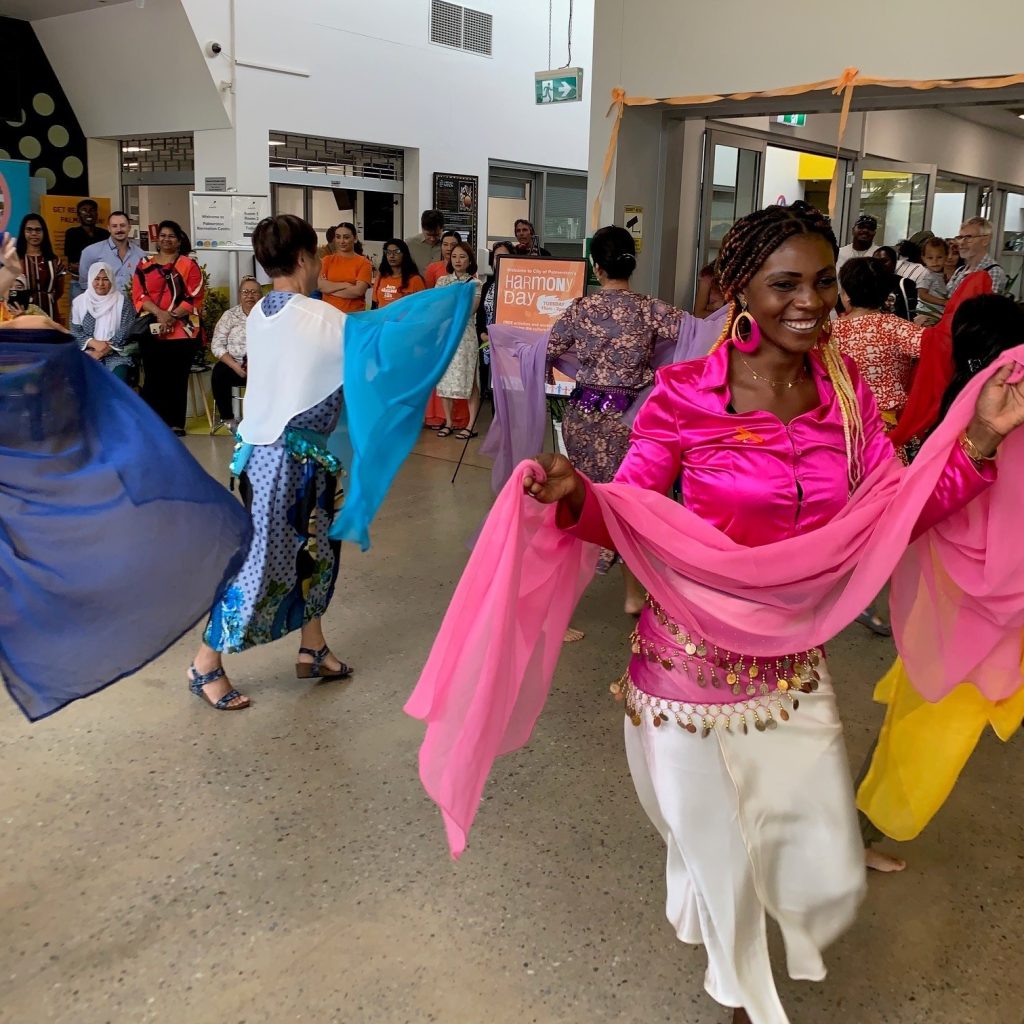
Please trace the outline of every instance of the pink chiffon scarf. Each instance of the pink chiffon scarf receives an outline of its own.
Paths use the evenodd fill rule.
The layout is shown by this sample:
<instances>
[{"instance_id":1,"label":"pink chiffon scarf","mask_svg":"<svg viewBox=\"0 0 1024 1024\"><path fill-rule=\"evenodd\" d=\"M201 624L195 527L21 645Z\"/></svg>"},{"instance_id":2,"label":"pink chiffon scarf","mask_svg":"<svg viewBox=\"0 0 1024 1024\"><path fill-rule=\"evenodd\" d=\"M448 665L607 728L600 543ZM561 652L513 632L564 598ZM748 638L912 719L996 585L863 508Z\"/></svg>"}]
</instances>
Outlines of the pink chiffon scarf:
<instances>
[{"instance_id":1,"label":"pink chiffon scarf","mask_svg":"<svg viewBox=\"0 0 1024 1024\"><path fill-rule=\"evenodd\" d=\"M910 677L925 700L936 702L967 678L990 700L1006 699L1022 685L1019 638L1024 624L1024 546L1018 529L1024 474L1024 430L1013 433L1000 448L997 481L964 509L912 541L915 524L973 410L979 391L990 374L1010 361L1018 364L1013 380L1024 375L1024 346L1011 350L969 383L909 469L893 459L863 481L844 510L824 527L801 536L753 548L742 546L664 495L622 484L594 485L593 492L620 555L673 620L722 648L765 657L821 645L850 623L891 579L891 610L896 642ZM525 475L543 476L538 464L522 462L500 494L474 549L405 712L428 723L419 758L422 785L441 809L452 857L462 854L494 758L525 745L544 705L571 614L594 571L598 549L557 528L555 506L542 506L522 493Z\"/></svg>"}]
</instances>

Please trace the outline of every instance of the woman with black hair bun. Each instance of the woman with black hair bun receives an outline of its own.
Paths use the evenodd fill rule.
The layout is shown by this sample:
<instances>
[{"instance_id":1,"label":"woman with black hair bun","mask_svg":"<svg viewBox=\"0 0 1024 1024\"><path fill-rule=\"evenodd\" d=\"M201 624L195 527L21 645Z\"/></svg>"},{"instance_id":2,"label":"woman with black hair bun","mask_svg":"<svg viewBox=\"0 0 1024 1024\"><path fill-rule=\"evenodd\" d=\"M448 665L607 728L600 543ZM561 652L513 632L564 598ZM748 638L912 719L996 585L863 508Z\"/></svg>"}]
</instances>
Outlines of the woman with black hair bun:
<instances>
[{"instance_id":1,"label":"woman with black hair bun","mask_svg":"<svg viewBox=\"0 0 1024 1024\"><path fill-rule=\"evenodd\" d=\"M890 294L892 278L880 259L856 258L847 261L839 273L840 293L845 312L833 325L832 336L841 353L853 359L873 394L882 416L889 427L894 426L907 398L914 361L920 357L922 328L885 310Z\"/></svg>"},{"instance_id":2,"label":"woman with black hair bun","mask_svg":"<svg viewBox=\"0 0 1024 1024\"><path fill-rule=\"evenodd\" d=\"M599 228L591 244L591 256L602 290L572 303L553 326L548 344L547 359L549 370L558 358L573 349L581 363L563 422L563 434L569 460L593 482L611 483L628 449L631 428L621 418L639 394L654 382L653 355L658 342L678 338L685 313L660 300L630 291L629 280L636 268L636 246L631 233L615 225ZM627 589L626 612L637 616L643 608L644 593L631 573L623 566ZM607 571L615 557L609 552L602 559L603 571Z\"/></svg>"}]
</instances>

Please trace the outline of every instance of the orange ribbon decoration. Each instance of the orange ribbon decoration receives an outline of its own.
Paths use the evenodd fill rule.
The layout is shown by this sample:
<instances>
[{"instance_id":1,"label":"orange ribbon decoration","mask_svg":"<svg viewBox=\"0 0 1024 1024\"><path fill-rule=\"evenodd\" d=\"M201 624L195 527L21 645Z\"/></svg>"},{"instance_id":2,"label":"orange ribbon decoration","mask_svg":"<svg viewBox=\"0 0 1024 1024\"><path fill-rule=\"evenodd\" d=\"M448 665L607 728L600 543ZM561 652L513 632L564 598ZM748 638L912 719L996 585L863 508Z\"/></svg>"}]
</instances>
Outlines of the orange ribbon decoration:
<instances>
[{"instance_id":1,"label":"orange ribbon decoration","mask_svg":"<svg viewBox=\"0 0 1024 1024\"><path fill-rule=\"evenodd\" d=\"M592 209L592 231L600 225L600 205L615 158L622 119L626 106L646 106L660 104L668 106L685 106L706 105L726 100L743 101L755 98L787 97L828 90L842 99L837 145L837 158L841 149L856 87L869 85L887 88L926 91L934 89L965 89L990 90L1024 84L1024 73L998 77L968 79L910 80L862 77L857 68L847 68L839 78L762 91L661 98L628 96L622 87L613 88L607 117L616 112L603 165L601 182ZM829 214L833 217L838 196L838 174L839 164L837 160L829 195Z\"/></svg>"},{"instance_id":2,"label":"orange ribbon decoration","mask_svg":"<svg viewBox=\"0 0 1024 1024\"><path fill-rule=\"evenodd\" d=\"M830 219L834 219L838 198L840 163L839 158L843 143L851 107L854 89L859 80L859 72L857 68L848 67L844 71L837 86L833 90L833 95L842 95L842 104L839 123L835 165L830 186L828 201L828 212Z\"/></svg>"},{"instance_id":3,"label":"orange ribbon decoration","mask_svg":"<svg viewBox=\"0 0 1024 1024\"><path fill-rule=\"evenodd\" d=\"M616 153L620 127L624 112L626 96L625 92L620 86L612 90L612 102L606 114L606 119L615 109L616 115L612 128L603 166L601 182L592 208L592 230L596 231L600 224L600 211L602 198Z\"/></svg>"}]
</instances>

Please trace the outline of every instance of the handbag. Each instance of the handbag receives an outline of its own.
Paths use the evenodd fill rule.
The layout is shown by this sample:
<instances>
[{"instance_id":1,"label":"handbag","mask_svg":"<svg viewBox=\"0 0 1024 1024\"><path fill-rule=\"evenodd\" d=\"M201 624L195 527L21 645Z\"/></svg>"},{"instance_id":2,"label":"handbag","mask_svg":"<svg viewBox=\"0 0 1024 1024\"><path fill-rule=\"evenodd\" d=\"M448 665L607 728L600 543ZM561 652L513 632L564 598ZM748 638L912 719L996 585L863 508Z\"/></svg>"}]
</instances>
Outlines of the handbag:
<instances>
[{"instance_id":1,"label":"handbag","mask_svg":"<svg viewBox=\"0 0 1024 1024\"><path fill-rule=\"evenodd\" d=\"M127 332L126 339L131 342L137 345L143 340L152 336L151 325L156 321L156 317L150 313L140 313L135 318Z\"/></svg>"}]
</instances>

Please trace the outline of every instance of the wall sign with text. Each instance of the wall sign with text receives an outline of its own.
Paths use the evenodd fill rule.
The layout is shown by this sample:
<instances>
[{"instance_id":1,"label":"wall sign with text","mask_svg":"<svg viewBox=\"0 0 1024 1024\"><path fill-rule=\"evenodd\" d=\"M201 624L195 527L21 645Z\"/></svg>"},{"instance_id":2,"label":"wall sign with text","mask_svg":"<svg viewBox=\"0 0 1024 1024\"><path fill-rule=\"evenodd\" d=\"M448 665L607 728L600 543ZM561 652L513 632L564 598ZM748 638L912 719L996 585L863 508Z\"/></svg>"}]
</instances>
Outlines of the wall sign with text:
<instances>
[{"instance_id":1,"label":"wall sign with text","mask_svg":"<svg viewBox=\"0 0 1024 1024\"><path fill-rule=\"evenodd\" d=\"M475 176L436 172L433 176L433 208L443 212L446 230L458 231L463 240L475 247L477 242L479 178Z\"/></svg>"},{"instance_id":2,"label":"wall sign with text","mask_svg":"<svg viewBox=\"0 0 1024 1024\"><path fill-rule=\"evenodd\" d=\"M192 241L196 249L220 249L251 252L253 231L260 220L271 215L269 196L219 192L190 192Z\"/></svg>"},{"instance_id":3,"label":"wall sign with text","mask_svg":"<svg viewBox=\"0 0 1024 1024\"><path fill-rule=\"evenodd\" d=\"M495 312L495 323L539 331L550 329L572 301L586 294L588 262L582 258L542 258L505 255L498 258L496 270L497 274Z\"/></svg>"}]
</instances>

